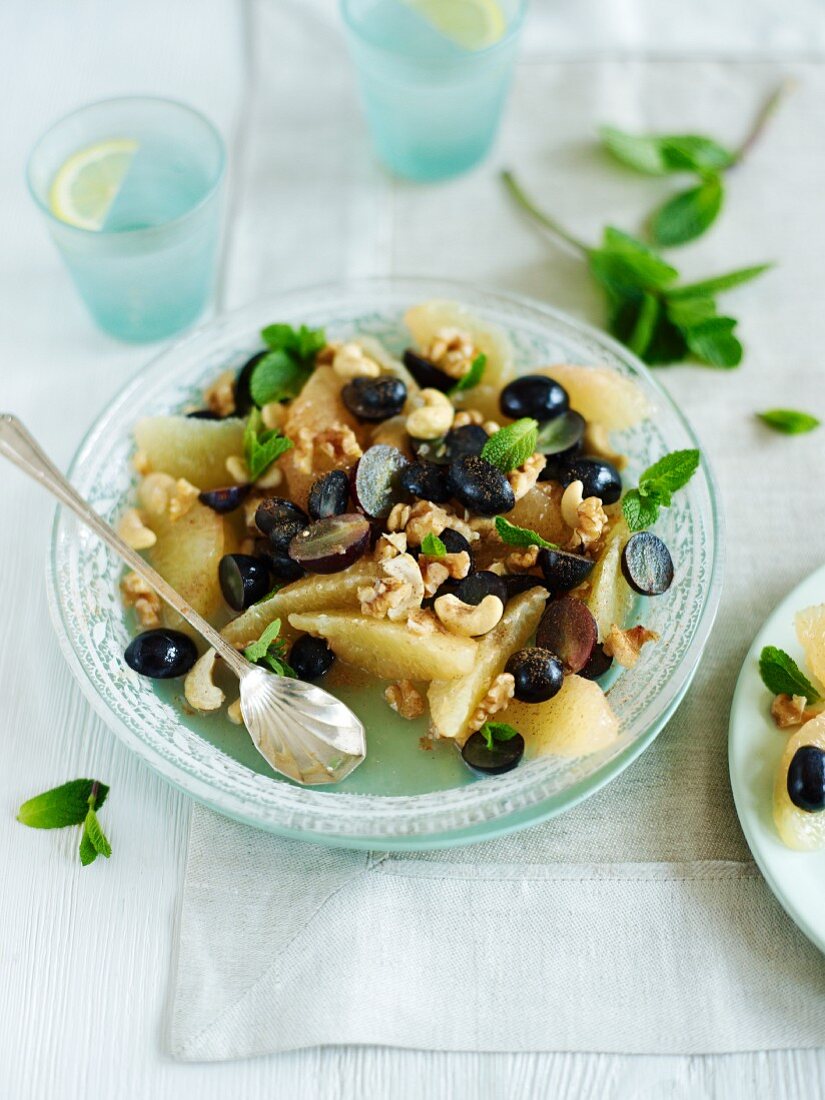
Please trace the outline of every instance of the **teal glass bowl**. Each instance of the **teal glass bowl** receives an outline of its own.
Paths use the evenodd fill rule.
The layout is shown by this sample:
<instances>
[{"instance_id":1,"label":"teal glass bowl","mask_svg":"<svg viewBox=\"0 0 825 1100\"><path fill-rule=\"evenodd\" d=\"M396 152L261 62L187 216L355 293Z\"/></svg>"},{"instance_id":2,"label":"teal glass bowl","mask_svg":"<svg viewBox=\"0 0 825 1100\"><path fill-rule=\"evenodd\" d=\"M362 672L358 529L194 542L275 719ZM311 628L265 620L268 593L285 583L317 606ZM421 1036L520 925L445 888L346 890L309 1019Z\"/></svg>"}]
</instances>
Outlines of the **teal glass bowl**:
<instances>
[{"instance_id":1,"label":"teal glass bowl","mask_svg":"<svg viewBox=\"0 0 825 1100\"><path fill-rule=\"evenodd\" d=\"M329 686L360 715L368 731L369 758L343 784L327 789L305 789L272 773L245 733L222 714L192 716L181 707L182 684L158 685L131 672L122 657L131 632L118 592L122 563L60 508L54 520L49 575L50 606L61 645L82 690L117 735L163 777L220 813L283 835L332 845L396 850L444 847L479 840L530 825L570 808L608 782L644 750L668 720L688 687L712 627L721 589L722 531L712 473L706 463L656 527L670 546L677 578L667 596L645 603L644 624L660 633L660 643L646 648L643 660L612 683L608 697L621 722L620 739L602 752L576 759L548 756L529 760L505 775L479 780L466 769L452 743L438 743L428 752L419 747L426 721L408 722L391 712L383 698L383 683L340 678ZM651 374L631 353L604 335L537 302L446 281L392 277L296 291L225 316L167 349L133 379L90 428L71 465L71 481L106 519L113 520L134 489L131 429L141 416L175 412L200 401L201 388L227 366L240 366L259 346L259 329L275 320L325 327L331 340L368 333L399 353L408 340L401 318L410 305L433 298L454 299L508 332L519 370L554 362L609 365L642 387L655 409L654 417L616 440L630 459L629 479L667 451L700 445L692 429Z\"/></svg>"}]
</instances>

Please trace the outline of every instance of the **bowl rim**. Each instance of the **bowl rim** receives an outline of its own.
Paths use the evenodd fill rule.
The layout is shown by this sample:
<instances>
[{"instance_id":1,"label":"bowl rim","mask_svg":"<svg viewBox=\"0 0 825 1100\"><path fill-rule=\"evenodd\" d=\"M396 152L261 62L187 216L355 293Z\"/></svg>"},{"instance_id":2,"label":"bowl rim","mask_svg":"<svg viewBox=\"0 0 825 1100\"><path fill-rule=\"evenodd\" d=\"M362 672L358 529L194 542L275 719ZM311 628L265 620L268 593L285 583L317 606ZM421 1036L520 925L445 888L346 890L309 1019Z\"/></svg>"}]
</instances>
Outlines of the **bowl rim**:
<instances>
[{"instance_id":1,"label":"bowl rim","mask_svg":"<svg viewBox=\"0 0 825 1100\"><path fill-rule=\"evenodd\" d=\"M654 701L660 709L641 734L588 774L556 794L534 796L486 816L481 812L472 823L459 827L425 826L425 831L380 827L340 828L340 818L351 816L348 810L370 799L392 808L392 803L425 803L445 798L449 790L414 796L369 796L296 787L276 781L271 787L284 795L274 803L298 801L311 818L295 826L295 808L285 804L264 808L205 781L182 764L164 758L113 712L94 684L73 645L59 591L57 557L64 515L59 505L55 510L47 572L49 608L61 648L88 701L121 740L173 785L213 809L238 821L282 835L324 844L386 850L423 850L479 841L534 824L565 811L596 792L619 773L647 748L675 711L691 683L715 619L721 595L724 554L724 529L716 480L703 450L702 472L710 511L703 517L713 541L706 589L691 643L670 678L675 689ZM214 318L167 345L147 363L106 404L82 438L69 467L69 479L75 479L80 464L106 428L111 417L126 406L163 362L217 333L225 326L253 322L264 310L286 310L326 296L404 295L409 302L448 297L463 304L524 310L546 320L557 329L588 340L617 356L641 377L676 419L695 446L702 448L696 432L668 394L643 363L610 336L535 299L461 281L421 276L375 276L306 286L262 299ZM451 790L476 791L491 780Z\"/></svg>"}]
</instances>

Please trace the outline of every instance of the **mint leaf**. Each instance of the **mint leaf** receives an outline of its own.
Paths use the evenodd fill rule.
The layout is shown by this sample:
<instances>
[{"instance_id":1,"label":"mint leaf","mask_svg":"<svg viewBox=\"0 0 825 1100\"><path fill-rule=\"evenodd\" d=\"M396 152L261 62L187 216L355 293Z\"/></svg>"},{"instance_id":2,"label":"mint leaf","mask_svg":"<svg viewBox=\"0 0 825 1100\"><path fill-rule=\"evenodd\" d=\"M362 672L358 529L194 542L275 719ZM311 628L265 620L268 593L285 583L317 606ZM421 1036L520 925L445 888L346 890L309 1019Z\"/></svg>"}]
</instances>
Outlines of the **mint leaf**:
<instances>
[{"instance_id":1,"label":"mint leaf","mask_svg":"<svg viewBox=\"0 0 825 1100\"><path fill-rule=\"evenodd\" d=\"M800 411L788 409L774 409L758 413L757 416L769 427L786 434L802 434L813 430L820 425L820 420L809 414Z\"/></svg>"},{"instance_id":2,"label":"mint leaf","mask_svg":"<svg viewBox=\"0 0 825 1100\"><path fill-rule=\"evenodd\" d=\"M743 284L756 278L772 267L772 263L765 263L736 270L698 282L674 288L668 291L667 298L672 301L682 299L700 297L709 297Z\"/></svg>"},{"instance_id":3,"label":"mint leaf","mask_svg":"<svg viewBox=\"0 0 825 1100\"><path fill-rule=\"evenodd\" d=\"M716 305L712 297L697 296L684 299L678 299L666 298L666 309L667 315L671 322L681 329L687 329L713 317L716 315Z\"/></svg>"},{"instance_id":4,"label":"mint leaf","mask_svg":"<svg viewBox=\"0 0 825 1100\"><path fill-rule=\"evenodd\" d=\"M738 366L742 359L743 349L741 343L733 333L737 323L735 319L728 317L713 317L683 330L689 350L702 362L711 366L728 369Z\"/></svg>"},{"instance_id":5,"label":"mint leaf","mask_svg":"<svg viewBox=\"0 0 825 1100\"><path fill-rule=\"evenodd\" d=\"M558 549L557 544L549 542L533 530L515 525L502 516L495 516L495 525L498 535L505 544L524 548L532 546L549 549Z\"/></svg>"},{"instance_id":6,"label":"mint leaf","mask_svg":"<svg viewBox=\"0 0 825 1100\"><path fill-rule=\"evenodd\" d=\"M619 293L649 289L662 289L670 285L678 276L678 271L643 242L609 225L604 231L602 248L589 250L588 260L591 271L596 278L613 291Z\"/></svg>"},{"instance_id":7,"label":"mint leaf","mask_svg":"<svg viewBox=\"0 0 825 1100\"><path fill-rule=\"evenodd\" d=\"M109 789L107 785L88 779L77 779L47 791L23 803L18 812L17 820L30 827L46 829L66 827L83 823L89 808L89 800L95 793L95 806L100 807L105 802Z\"/></svg>"},{"instance_id":8,"label":"mint leaf","mask_svg":"<svg viewBox=\"0 0 825 1100\"><path fill-rule=\"evenodd\" d=\"M799 668L795 661L785 652L777 647L767 646L762 649L759 660L759 671L764 684L772 694L804 695L809 704L820 701L820 695Z\"/></svg>"},{"instance_id":9,"label":"mint leaf","mask_svg":"<svg viewBox=\"0 0 825 1100\"><path fill-rule=\"evenodd\" d=\"M627 492L622 500L622 508L625 520L630 531L637 532L653 525L658 517L660 508L656 500L649 497L643 497L637 489L632 489Z\"/></svg>"},{"instance_id":10,"label":"mint leaf","mask_svg":"<svg viewBox=\"0 0 825 1100\"><path fill-rule=\"evenodd\" d=\"M467 373L459 379L456 385L449 389L448 394L453 395L475 387L481 382L486 365L487 359L486 354L480 353L474 359Z\"/></svg>"},{"instance_id":11,"label":"mint leaf","mask_svg":"<svg viewBox=\"0 0 825 1100\"><path fill-rule=\"evenodd\" d=\"M603 145L617 160L629 167L648 175L665 175L669 170L669 166L666 162L662 139L656 136L629 134L611 126L605 125L599 131Z\"/></svg>"},{"instance_id":12,"label":"mint leaf","mask_svg":"<svg viewBox=\"0 0 825 1100\"><path fill-rule=\"evenodd\" d=\"M693 171L703 174L730 168L735 162L735 155L712 139L699 135L633 135L609 126L604 126L599 130L603 145L616 159L640 172L650 175L661 175L684 171Z\"/></svg>"},{"instance_id":13,"label":"mint leaf","mask_svg":"<svg viewBox=\"0 0 825 1100\"><path fill-rule=\"evenodd\" d=\"M270 402L290 400L299 394L311 374L311 369L283 349L270 351L255 367L250 380L250 392L255 405L262 406Z\"/></svg>"},{"instance_id":14,"label":"mint leaf","mask_svg":"<svg viewBox=\"0 0 825 1100\"><path fill-rule=\"evenodd\" d=\"M507 741L518 735L518 731L507 723L487 721L482 727L480 731L485 740L488 749L492 749L494 741Z\"/></svg>"},{"instance_id":15,"label":"mint leaf","mask_svg":"<svg viewBox=\"0 0 825 1100\"><path fill-rule=\"evenodd\" d=\"M701 457L699 449L686 449L669 453L647 468L639 479L639 488L642 495L666 494L668 499L659 502L669 504L670 494L684 487L692 478L699 466Z\"/></svg>"},{"instance_id":16,"label":"mint leaf","mask_svg":"<svg viewBox=\"0 0 825 1100\"><path fill-rule=\"evenodd\" d=\"M651 220L650 230L653 240L661 246L674 246L683 244L703 234L715 220L721 210L724 197L724 189L718 177L711 177L698 186L675 195L656 211Z\"/></svg>"},{"instance_id":17,"label":"mint leaf","mask_svg":"<svg viewBox=\"0 0 825 1100\"><path fill-rule=\"evenodd\" d=\"M522 465L535 452L538 428L538 422L531 418L522 418L494 433L486 442L480 456L505 473Z\"/></svg>"},{"instance_id":18,"label":"mint leaf","mask_svg":"<svg viewBox=\"0 0 825 1100\"><path fill-rule=\"evenodd\" d=\"M297 678L296 673L285 659L286 641L278 637L281 627L281 619L274 619L265 629L256 642L252 643L244 649L244 655L250 663L267 665L275 674L292 678Z\"/></svg>"},{"instance_id":19,"label":"mint leaf","mask_svg":"<svg viewBox=\"0 0 825 1100\"><path fill-rule=\"evenodd\" d=\"M81 838L79 848L79 853L80 861L83 866L87 866L96 860L98 853L86 828L84 818L84 827L81 834Z\"/></svg>"},{"instance_id":20,"label":"mint leaf","mask_svg":"<svg viewBox=\"0 0 825 1100\"><path fill-rule=\"evenodd\" d=\"M94 809L90 807L85 818L84 827L83 838L87 837L96 853L101 855L105 858L110 858L112 850L111 846L102 829ZM81 840L81 848L84 846Z\"/></svg>"},{"instance_id":21,"label":"mint leaf","mask_svg":"<svg viewBox=\"0 0 825 1100\"><path fill-rule=\"evenodd\" d=\"M662 138L663 156L670 170L674 172L681 171L693 171L701 175L713 174L731 167L737 162L734 154L712 139L701 135L677 135Z\"/></svg>"},{"instance_id":22,"label":"mint leaf","mask_svg":"<svg viewBox=\"0 0 825 1100\"><path fill-rule=\"evenodd\" d=\"M423 554L433 557L442 557L446 555L447 551L444 542L437 536L429 531L424 537L419 548Z\"/></svg>"},{"instance_id":23,"label":"mint leaf","mask_svg":"<svg viewBox=\"0 0 825 1100\"><path fill-rule=\"evenodd\" d=\"M243 439L245 461L253 483L265 472L274 461L293 446L292 441L275 430L263 429L261 415L258 409L253 409L246 426Z\"/></svg>"},{"instance_id":24,"label":"mint leaf","mask_svg":"<svg viewBox=\"0 0 825 1100\"><path fill-rule=\"evenodd\" d=\"M694 475L699 465L701 456L697 449L687 449L674 452L664 456L644 471L639 480L639 487L628 491L621 502L625 520L630 530L636 532L651 526L658 517L660 507L670 505L673 493L684 487Z\"/></svg>"},{"instance_id":25,"label":"mint leaf","mask_svg":"<svg viewBox=\"0 0 825 1100\"><path fill-rule=\"evenodd\" d=\"M261 332L261 336L266 344L274 350L282 350L292 353L298 360L306 360L314 357L327 343L325 330L321 328L314 330L302 324L297 330L288 324L276 323L265 327Z\"/></svg>"}]
</instances>

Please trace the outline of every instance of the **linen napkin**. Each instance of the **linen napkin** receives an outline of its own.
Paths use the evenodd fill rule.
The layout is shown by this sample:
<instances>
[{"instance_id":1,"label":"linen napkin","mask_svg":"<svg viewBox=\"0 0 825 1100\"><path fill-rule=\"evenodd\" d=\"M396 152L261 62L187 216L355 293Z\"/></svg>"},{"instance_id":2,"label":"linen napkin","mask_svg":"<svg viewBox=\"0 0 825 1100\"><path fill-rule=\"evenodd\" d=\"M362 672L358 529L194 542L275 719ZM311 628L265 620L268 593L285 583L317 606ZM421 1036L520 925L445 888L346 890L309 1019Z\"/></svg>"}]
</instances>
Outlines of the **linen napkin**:
<instances>
[{"instance_id":1,"label":"linen napkin","mask_svg":"<svg viewBox=\"0 0 825 1100\"><path fill-rule=\"evenodd\" d=\"M708 237L672 255L688 279L768 260L780 261L776 270L726 299L749 349L742 369L725 373L679 366L658 375L699 430L721 486L727 529L727 576L720 616L690 693L654 745L609 786L559 819L480 845L403 856L327 849L265 835L195 807L183 900L169 1044L175 1058L212 1061L332 1042L459 1050L706 1053L825 1045L825 960L785 916L751 861L733 809L726 763L727 720L735 678L756 628L783 594L822 561L825 500L817 487L823 445L817 433L791 440L767 433L753 413L782 404L821 413L825 314L819 302L825 172L823 33L813 16L806 37L777 23L771 5L727 5L732 57L716 58L712 9L677 43L652 4L628 2L611 36L610 5L586 4L595 38L584 50L572 7L534 12L496 157L468 176L428 189L389 179L372 161L339 31L326 2L255 6L256 67L228 285L232 304L292 285L367 273L448 275L540 297L599 325L601 304L580 263L541 239L517 217L501 192L496 168L511 165L553 215L587 238L609 223L633 230L674 184L640 177L608 162L593 143L600 122L653 131L709 132L735 145L764 95L789 75L799 86L745 164L728 175L728 207ZM265 63L277 41L279 65Z\"/></svg>"}]
</instances>

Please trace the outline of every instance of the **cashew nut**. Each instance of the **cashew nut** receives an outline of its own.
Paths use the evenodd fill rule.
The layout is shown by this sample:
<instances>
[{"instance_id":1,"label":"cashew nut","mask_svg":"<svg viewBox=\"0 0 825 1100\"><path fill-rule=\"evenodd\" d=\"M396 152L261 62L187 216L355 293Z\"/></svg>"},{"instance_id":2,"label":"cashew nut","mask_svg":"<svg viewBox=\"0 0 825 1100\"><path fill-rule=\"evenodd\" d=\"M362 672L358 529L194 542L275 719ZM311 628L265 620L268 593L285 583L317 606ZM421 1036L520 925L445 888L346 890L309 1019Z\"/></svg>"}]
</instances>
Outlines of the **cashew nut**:
<instances>
[{"instance_id":1,"label":"cashew nut","mask_svg":"<svg viewBox=\"0 0 825 1100\"><path fill-rule=\"evenodd\" d=\"M363 348L356 343L345 343L335 353L332 364L333 370L339 377L345 380L351 380L358 377L376 378L381 373L379 364L365 354Z\"/></svg>"},{"instance_id":2,"label":"cashew nut","mask_svg":"<svg viewBox=\"0 0 825 1100\"><path fill-rule=\"evenodd\" d=\"M155 545L157 538L156 534L146 526L140 513L137 509L132 508L124 512L118 523L117 532L127 545L136 550L147 549Z\"/></svg>"},{"instance_id":3,"label":"cashew nut","mask_svg":"<svg viewBox=\"0 0 825 1100\"><path fill-rule=\"evenodd\" d=\"M501 619L504 611L504 605L496 595L489 594L477 605L469 605L464 603L451 593L436 599L433 606L437 616L445 628L452 633L466 637L476 637L487 633L497 625Z\"/></svg>"},{"instance_id":4,"label":"cashew nut","mask_svg":"<svg viewBox=\"0 0 825 1100\"><path fill-rule=\"evenodd\" d=\"M241 485L248 484L251 480L249 471L243 458L237 455L231 455L226 459L225 466L230 476L236 485Z\"/></svg>"},{"instance_id":5,"label":"cashew nut","mask_svg":"<svg viewBox=\"0 0 825 1100\"><path fill-rule=\"evenodd\" d=\"M583 483L579 480L574 480L566 488L561 499L560 506L562 518L568 527L575 529L579 518L578 509L583 499Z\"/></svg>"},{"instance_id":6,"label":"cashew nut","mask_svg":"<svg viewBox=\"0 0 825 1100\"><path fill-rule=\"evenodd\" d=\"M213 711L220 708L225 698L225 694L213 681L215 662L218 653L213 649L209 649L196 661L184 680L184 695L190 706L199 711Z\"/></svg>"},{"instance_id":7,"label":"cashew nut","mask_svg":"<svg viewBox=\"0 0 825 1100\"><path fill-rule=\"evenodd\" d=\"M409 435L415 439L428 440L439 438L449 431L453 423L454 411L451 401L445 394L436 389L426 388L419 392L424 404L414 410L407 418L405 427Z\"/></svg>"}]
</instances>

